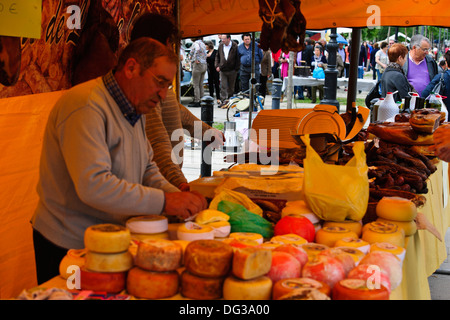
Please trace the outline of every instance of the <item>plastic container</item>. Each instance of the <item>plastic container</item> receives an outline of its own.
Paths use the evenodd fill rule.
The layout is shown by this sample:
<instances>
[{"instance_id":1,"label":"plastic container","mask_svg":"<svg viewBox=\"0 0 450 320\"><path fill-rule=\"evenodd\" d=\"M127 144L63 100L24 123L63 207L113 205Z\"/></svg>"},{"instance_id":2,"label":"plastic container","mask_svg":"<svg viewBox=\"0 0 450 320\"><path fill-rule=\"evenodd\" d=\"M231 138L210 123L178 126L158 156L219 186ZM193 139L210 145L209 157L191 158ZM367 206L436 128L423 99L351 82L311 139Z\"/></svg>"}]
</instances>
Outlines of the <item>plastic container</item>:
<instances>
[{"instance_id":1,"label":"plastic container","mask_svg":"<svg viewBox=\"0 0 450 320\"><path fill-rule=\"evenodd\" d=\"M394 122L395 117L399 112L399 108L394 99L394 93L389 91L386 95L385 99L381 102L378 108L378 112L377 121L388 122Z\"/></svg>"},{"instance_id":2,"label":"plastic container","mask_svg":"<svg viewBox=\"0 0 450 320\"><path fill-rule=\"evenodd\" d=\"M416 101L418 97L420 97L418 93L414 92L409 92L410 97L411 97L409 105L409 110L412 111L415 109Z\"/></svg>"}]
</instances>

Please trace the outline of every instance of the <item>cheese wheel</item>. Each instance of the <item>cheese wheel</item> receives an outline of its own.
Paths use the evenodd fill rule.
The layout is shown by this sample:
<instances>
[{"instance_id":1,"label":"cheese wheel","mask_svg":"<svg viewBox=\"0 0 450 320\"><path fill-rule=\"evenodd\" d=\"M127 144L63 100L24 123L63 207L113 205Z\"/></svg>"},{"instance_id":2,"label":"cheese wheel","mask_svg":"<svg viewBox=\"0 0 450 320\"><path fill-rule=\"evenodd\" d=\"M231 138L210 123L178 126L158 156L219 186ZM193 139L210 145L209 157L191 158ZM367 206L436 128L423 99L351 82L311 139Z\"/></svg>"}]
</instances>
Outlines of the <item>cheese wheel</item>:
<instances>
[{"instance_id":1,"label":"cheese wheel","mask_svg":"<svg viewBox=\"0 0 450 320\"><path fill-rule=\"evenodd\" d=\"M180 244L167 240L144 240L139 243L135 261L136 265L143 269L151 271L171 271L175 270L181 266L182 254L183 249Z\"/></svg>"},{"instance_id":2,"label":"cheese wheel","mask_svg":"<svg viewBox=\"0 0 450 320\"><path fill-rule=\"evenodd\" d=\"M127 280L127 292L134 297L146 299L162 299L171 297L178 293L179 287L179 275L177 271L161 272L156 272L144 270L138 267L134 267L128 271Z\"/></svg>"},{"instance_id":3,"label":"cheese wheel","mask_svg":"<svg viewBox=\"0 0 450 320\"><path fill-rule=\"evenodd\" d=\"M113 224L99 224L88 227L85 231L84 238L85 248L90 251L101 253L116 253L123 252L127 250L130 243L131 238L129 230L122 226L117 225Z\"/></svg>"},{"instance_id":4,"label":"cheese wheel","mask_svg":"<svg viewBox=\"0 0 450 320\"><path fill-rule=\"evenodd\" d=\"M391 285L391 290L395 290L401 282L403 276L402 269L402 262L398 257L391 253L384 251L374 251L369 253L361 260L360 264L364 265L365 264L378 266L381 272L385 272L389 276L389 280Z\"/></svg>"},{"instance_id":5,"label":"cheese wheel","mask_svg":"<svg viewBox=\"0 0 450 320\"><path fill-rule=\"evenodd\" d=\"M330 297L324 294L318 290L317 289L309 288L300 288L302 289L297 289L290 292L280 297L279 300L330 300Z\"/></svg>"},{"instance_id":6,"label":"cheese wheel","mask_svg":"<svg viewBox=\"0 0 450 320\"><path fill-rule=\"evenodd\" d=\"M185 250L184 261L185 268L190 272L198 276L211 277L222 277L226 275L231 268L233 253L233 249L228 244L215 240L197 240L188 244Z\"/></svg>"},{"instance_id":7,"label":"cheese wheel","mask_svg":"<svg viewBox=\"0 0 450 320\"><path fill-rule=\"evenodd\" d=\"M73 272L69 272L68 268L71 266L77 266L81 268L84 266L85 262L85 257L87 250L85 249L69 249L67 253L63 258L60 263L59 268L60 275L65 279L66 279L72 275L73 275Z\"/></svg>"},{"instance_id":8,"label":"cheese wheel","mask_svg":"<svg viewBox=\"0 0 450 320\"><path fill-rule=\"evenodd\" d=\"M296 234L285 234L283 235L275 236L271 238L271 241L283 242L281 243L285 244L296 244L301 245L307 243L308 241L300 236Z\"/></svg>"},{"instance_id":9,"label":"cheese wheel","mask_svg":"<svg viewBox=\"0 0 450 320\"><path fill-rule=\"evenodd\" d=\"M231 226L229 222L227 221L216 221L218 222L213 222L205 224L206 226L211 227L214 231L214 237L217 238L224 238L229 236L231 230Z\"/></svg>"},{"instance_id":10,"label":"cheese wheel","mask_svg":"<svg viewBox=\"0 0 450 320\"><path fill-rule=\"evenodd\" d=\"M368 253L370 248L370 244L362 239L358 239L350 237L346 237L336 241L335 246L336 247L352 247L357 249L366 254Z\"/></svg>"},{"instance_id":11,"label":"cheese wheel","mask_svg":"<svg viewBox=\"0 0 450 320\"><path fill-rule=\"evenodd\" d=\"M397 225L393 224L388 224L378 221L367 224L369 226L363 230L362 239L370 244L381 242L387 242L393 244L397 246L404 247L405 245L405 237L402 230L398 229Z\"/></svg>"},{"instance_id":12,"label":"cheese wheel","mask_svg":"<svg viewBox=\"0 0 450 320\"><path fill-rule=\"evenodd\" d=\"M401 262L403 262L405 257L406 252L406 248L400 247L391 243L373 243L370 247L370 251L368 252L380 251L384 251L389 252L393 254L399 258Z\"/></svg>"},{"instance_id":13,"label":"cheese wheel","mask_svg":"<svg viewBox=\"0 0 450 320\"><path fill-rule=\"evenodd\" d=\"M264 240L263 236L261 234L248 232L232 232L234 233L230 233L229 236L231 238L246 239L253 240L259 243L260 244L262 244Z\"/></svg>"},{"instance_id":14,"label":"cheese wheel","mask_svg":"<svg viewBox=\"0 0 450 320\"><path fill-rule=\"evenodd\" d=\"M341 262L336 259L332 257L320 254L318 254L313 257L303 266L302 271L302 277L312 278L313 279L324 282L332 288L337 282L345 278L346 275L344 267Z\"/></svg>"},{"instance_id":15,"label":"cheese wheel","mask_svg":"<svg viewBox=\"0 0 450 320\"><path fill-rule=\"evenodd\" d=\"M284 208L283 207L281 214L283 218L285 215L294 214L301 214L305 213L314 214L313 212L306 202L307 201L301 200L297 200L295 201L287 201Z\"/></svg>"},{"instance_id":16,"label":"cheese wheel","mask_svg":"<svg viewBox=\"0 0 450 320\"><path fill-rule=\"evenodd\" d=\"M399 228L403 230L405 237L414 235L417 231L417 225L415 221L414 220L412 221L407 222L388 220L389 219L378 218L376 221L384 222L389 223L396 224Z\"/></svg>"},{"instance_id":17,"label":"cheese wheel","mask_svg":"<svg viewBox=\"0 0 450 320\"><path fill-rule=\"evenodd\" d=\"M299 261L292 255L288 253L284 252L276 251L272 251L272 260L269 272L266 274L274 283L279 280L289 278L296 278L300 277L301 273L301 265Z\"/></svg>"},{"instance_id":18,"label":"cheese wheel","mask_svg":"<svg viewBox=\"0 0 450 320\"><path fill-rule=\"evenodd\" d=\"M141 234L154 234L163 233L168 231L168 220L165 216L150 214L152 215L140 216L131 218L126 221L126 226L130 231L130 233Z\"/></svg>"},{"instance_id":19,"label":"cheese wheel","mask_svg":"<svg viewBox=\"0 0 450 320\"><path fill-rule=\"evenodd\" d=\"M118 293L124 290L126 286L126 278L127 272L94 272L90 271L83 267L80 270L80 286L82 290L90 290L98 292L102 291L110 293Z\"/></svg>"},{"instance_id":20,"label":"cheese wheel","mask_svg":"<svg viewBox=\"0 0 450 320\"><path fill-rule=\"evenodd\" d=\"M338 240L344 238L349 237L358 238L358 235L354 232L346 228L335 226L337 227L324 227L318 231L316 235L315 240L316 243L325 245L329 247L333 247Z\"/></svg>"},{"instance_id":21,"label":"cheese wheel","mask_svg":"<svg viewBox=\"0 0 450 320\"><path fill-rule=\"evenodd\" d=\"M308 243L301 246L306 252L309 258L313 257L323 251L328 249L329 247L325 245L321 244L313 243Z\"/></svg>"},{"instance_id":22,"label":"cheese wheel","mask_svg":"<svg viewBox=\"0 0 450 320\"><path fill-rule=\"evenodd\" d=\"M87 251L86 254L85 266L87 270L97 272L119 272L126 271L133 267L134 262L132 254L128 250L120 253L102 253Z\"/></svg>"},{"instance_id":23,"label":"cheese wheel","mask_svg":"<svg viewBox=\"0 0 450 320\"><path fill-rule=\"evenodd\" d=\"M235 250L234 252L232 264L232 271L233 275L241 279L246 280L253 279L264 275L270 271L272 259L272 254L271 250L263 249L255 247L248 247Z\"/></svg>"},{"instance_id":24,"label":"cheese wheel","mask_svg":"<svg viewBox=\"0 0 450 320\"><path fill-rule=\"evenodd\" d=\"M199 224L207 224L217 222L225 222L229 221L230 217L230 216L218 210L212 209L206 209L201 211L200 211L195 218L195 222Z\"/></svg>"},{"instance_id":25,"label":"cheese wheel","mask_svg":"<svg viewBox=\"0 0 450 320\"><path fill-rule=\"evenodd\" d=\"M260 245L257 241L244 238L226 238L228 239L224 239L223 242L228 244L232 247L234 248L238 248L255 247Z\"/></svg>"},{"instance_id":26,"label":"cheese wheel","mask_svg":"<svg viewBox=\"0 0 450 320\"><path fill-rule=\"evenodd\" d=\"M279 300L282 296L287 294L295 290L300 289L316 289L328 296L330 296L331 290L329 286L325 283L320 281L309 278L293 278L289 279L283 279L278 281L273 285L272 296L272 300Z\"/></svg>"},{"instance_id":27,"label":"cheese wheel","mask_svg":"<svg viewBox=\"0 0 450 320\"><path fill-rule=\"evenodd\" d=\"M303 216L285 216L278 221L275 225L274 230L274 236L288 234L297 234L305 239L309 242L313 242L315 234L315 228L312 222L307 218Z\"/></svg>"},{"instance_id":28,"label":"cheese wheel","mask_svg":"<svg viewBox=\"0 0 450 320\"><path fill-rule=\"evenodd\" d=\"M340 247L333 247L340 250L348 254L353 258L355 265L356 267L365 255L362 251L357 248L353 247L347 247L344 246Z\"/></svg>"},{"instance_id":29,"label":"cheese wheel","mask_svg":"<svg viewBox=\"0 0 450 320\"><path fill-rule=\"evenodd\" d=\"M204 300L221 299L223 292L223 283L225 279L224 277L213 278L209 277L208 278L204 277L197 276L193 274L186 270L181 273L181 286L180 291L183 297L193 299Z\"/></svg>"},{"instance_id":30,"label":"cheese wheel","mask_svg":"<svg viewBox=\"0 0 450 320\"><path fill-rule=\"evenodd\" d=\"M259 248L273 250L278 247L284 244L283 242L277 241L266 241L259 245Z\"/></svg>"},{"instance_id":31,"label":"cheese wheel","mask_svg":"<svg viewBox=\"0 0 450 320\"><path fill-rule=\"evenodd\" d=\"M187 222L184 224L179 226L177 232L177 239L182 240L192 241L206 239L214 239L214 231L212 227L191 222Z\"/></svg>"},{"instance_id":32,"label":"cheese wheel","mask_svg":"<svg viewBox=\"0 0 450 320\"><path fill-rule=\"evenodd\" d=\"M365 281L361 279L344 279L335 284L332 291L333 300L389 300L389 291L383 285L378 289L369 289Z\"/></svg>"},{"instance_id":33,"label":"cheese wheel","mask_svg":"<svg viewBox=\"0 0 450 320\"><path fill-rule=\"evenodd\" d=\"M362 230L362 222L360 221L345 220L343 221L338 221L340 222L334 221L326 221L323 223L323 227L340 227L348 229L353 232L359 237L361 236Z\"/></svg>"},{"instance_id":34,"label":"cheese wheel","mask_svg":"<svg viewBox=\"0 0 450 320\"><path fill-rule=\"evenodd\" d=\"M308 260L308 255L301 245L295 244L284 244L275 248L274 251L285 252L292 255L293 256L298 260L301 266L302 267Z\"/></svg>"},{"instance_id":35,"label":"cheese wheel","mask_svg":"<svg viewBox=\"0 0 450 320\"><path fill-rule=\"evenodd\" d=\"M340 262L341 262L345 272L345 275L347 275L349 271L353 269L356 265L354 258L348 253L344 250L340 249L341 248L332 247L319 253L319 255L325 255L334 258Z\"/></svg>"},{"instance_id":36,"label":"cheese wheel","mask_svg":"<svg viewBox=\"0 0 450 320\"><path fill-rule=\"evenodd\" d=\"M389 293L391 292L391 285L389 275L384 271L379 268L375 265L369 264L360 264L350 271L347 276L348 279L361 279L367 282L366 284L374 288L380 288L381 285L388 289Z\"/></svg>"},{"instance_id":37,"label":"cheese wheel","mask_svg":"<svg viewBox=\"0 0 450 320\"><path fill-rule=\"evenodd\" d=\"M407 222L411 221L415 219L417 215L417 208L415 204L410 200L405 198L397 197L384 197L380 199L376 206L376 213L378 217L390 220Z\"/></svg>"},{"instance_id":38,"label":"cheese wheel","mask_svg":"<svg viewBox=\"0 0 450 320\"><path fill-rule=\"evenodd\" d=\"M142 241L142 240L161 239L169 240L169 232L165 232L154 234L139 234L131 233L131 238L137 240Z\"/></svg>"},{"instance_id":39,"label":"cheese wheel","mask_svg":"<svg viewBox=\"0 0 450 320\"><path fill-rule=\"evenodd\" d=\"M272 291L272 281L268 276L263 276L253 279L249 280L245 280L239 279L233 276L228 276L225 280L223 286L223 300L270 300Z\"/></svg>"}]
</instances>

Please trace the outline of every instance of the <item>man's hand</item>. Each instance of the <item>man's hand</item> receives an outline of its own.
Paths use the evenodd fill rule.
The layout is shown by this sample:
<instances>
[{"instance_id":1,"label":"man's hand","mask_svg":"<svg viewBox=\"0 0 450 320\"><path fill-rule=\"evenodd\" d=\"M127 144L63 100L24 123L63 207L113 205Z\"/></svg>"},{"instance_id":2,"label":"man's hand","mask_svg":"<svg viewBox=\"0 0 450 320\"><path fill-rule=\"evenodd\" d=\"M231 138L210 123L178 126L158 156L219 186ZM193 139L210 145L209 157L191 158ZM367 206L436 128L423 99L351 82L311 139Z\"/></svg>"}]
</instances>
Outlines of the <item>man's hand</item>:
<instances>
[{"instance_id":1,"label":"man's hand","mask_svg":"<svg viewBox=\"0 0 450 320\"><path fill-rule=\"evenodd\" d=\"M183 219L186 219L199 212L203 210L207 209L207 202L205 198L199 193L195 191L190 192L181 192L165 193L165 205L164 212L166 215L170 215L177 216Z\"/></svg>"},{"instance_id":2,"label":"man's hand","mask_svg":"<svg viewBox=\"0 0 450 320\"><path fill-rule=\"evenodd\" d=\"M182 183L177 187L182 191L190 191L190 185L187 183Z\"/></svg>"}]
</instances>

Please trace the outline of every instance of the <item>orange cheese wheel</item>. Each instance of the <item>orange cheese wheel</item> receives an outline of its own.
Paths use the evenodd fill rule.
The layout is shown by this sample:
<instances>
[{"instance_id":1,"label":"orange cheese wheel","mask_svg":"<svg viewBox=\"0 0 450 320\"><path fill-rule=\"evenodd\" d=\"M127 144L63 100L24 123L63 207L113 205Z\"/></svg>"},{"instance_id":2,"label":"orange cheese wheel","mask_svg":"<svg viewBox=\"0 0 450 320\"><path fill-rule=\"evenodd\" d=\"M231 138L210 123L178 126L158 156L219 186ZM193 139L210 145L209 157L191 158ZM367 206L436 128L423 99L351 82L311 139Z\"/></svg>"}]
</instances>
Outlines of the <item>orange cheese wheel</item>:
<instances>
[{"instance_id":1,"label":"orange cheese wheel","mask_svg":"<svg viewBox=\"0 0 450 320\"><path fill-rule=\"evenodd\" d=\"M233 249L227 244L217 240L197 240L191 242L186 246L184 260L184 265L187 270L195 275L207 277L222 277L228 274L231 267L233 254Z\"/></svg>"},{"instance_id":2,"label":"orange cheese wheel","mask_svg":"<svg viewBox=\"0 0 450 320\"><path fill-rule=\"evenodd\" d=\"M90 271L83 267L80 270L80 286L82 290L90 290L98 292L118 293L125 289L126 285L126 278L127 272L94 272Z\"/></svg>"},{"instance_id":3,"label":"orange cheese wheel","mask_svg":"<svg viewBox=\"0 0 450 320\"><path fill-rule=\"evenodd\" d=\"M271 240L272 241L276 241L281 242L285 244L296 244L301 245L307 243L308 243L308 241L302 237L296 234L283 234L285 235L280 235L272 237Z\"/></svg>"},{"instance_id":4,"label":"orange cheese wheel","mask_svg":"<svg viewBox=\"0 0 450 320\"><path fill-rule=\"evenodd\" d=\"M181 266L183 249L179 244L169 240L145 240L139 242L135 262L135 264L143 269L151 271L171 271L175 270Z\"/></svg>"},{"instance_id":5,"label":"orange cheese wheel","mask_svg":"<svg viewBox=\"0 0 450 320\"><path fill-rule=\"evenodd\" d=\"M410 200L405 198L397 197L383 197L377 204L376 209L376 213L378 217L390 220L407 222L411 221L415 219L417 214L417 208L415 204Z\"/></svg>"},{"instance_id":6,"label":"orange cheese wheel","mask_svg":"<svg viewBox=\"0 0 450 320\"><path fill-rule=\"evenodd\" d=\"M389 291L384 286L380 286L378 289L374 288L370 288L366 285L366 281L361 279L344 279L335 284L333 288L332 293L333 300L389 300Z\"/></svg>"},{"instance_id":7,"label":"orange cheese wheel","mask_svg":"<svg viewBox=\"0 0 450 320\"><path fill-rule=\"evenodd\" d=\"M354 261L356 267L366 254L357 248L353 247L335 247L333 248L338 249L350 255Z\"/></svg>"},{"instance_id":8,"label":"orange cheese wheel","mask_svg":"<svg viewBox=\"0 0 450 320\"><path fill-rule=\"evenodd\" d=\"M233 249L238 248L254 247L259 246L259 242L257 242L257 241L245 238L227 238L223 240L223 242L229 244Z\"/></svg>"},{"instance_id":9,"label":"orange cheese wheel","mask_svg":"<svg viewBox=\"0 0 450 320\"><path fill-rule=\"evenodd\" d=\"M138 267L134 267L129 270L127 277L127 291L129 294L138 298L149 299L162 299L171 297L178 293L179 287L179 275L177 271L159 272L147 271Z\"/></svg>"},{"instance_id":10,"label":"orange cheese wheel","mask_svg":"<svg viewBox=\"0 0 450 320\"><path fill-rule=\"evenodd\" d=\"M204 300L221 299L223 292L223 284L225 277L214 278L208 277L201 277L194 275L185 269L181 274L181 287L180 291L183 296L187 298L200 300Z\"/></svg>"},{"instance_id":11,"label":"orange cheese wheel","mask_svg":"<svg viewBox=\"0 0 450 320\"><path fill-rule=\"evenodd\" d=\"M288 253L284 252L276 251L272 251L272 260L269 272L266 274L274 283L279 280L289 278L296 278L300 277L301 273L301 265L299 261L292 255Z\"/></svg>"},{"instance_id":12,"label":"orange cheese wheel","mask_svg":"<svg viewBox=\"0 0 450 320\"><path fill-rule=\"evenodd\" d=\"M301 245L293 244L284 244L282 245L277 247L273 250L276 251L285 252L294 256L299 262L302 267L308 260L308 255Z\"/></svg>"},{"instance_id":13,"label":"orange cheese wheel","mask_svg":"<svg viewBox=\"0 0 450 320\"><path fill-rule=\"evenodd\" d=\"M381 242L387 242L401 247L405 247L405 237L403 231L399 229L397 225L393 224L389 224L384 222L375 221L370 223L366 225L363 229L362 239L370 244Z\"/></svg>"},{"instance_id":14,"label":"orange cheese wheel","mask_svg":"<svg viewBox=\"0 0 450 320\"><path fill-rule=\"evenodd\" d=\"M334 247L323 251L318 255L325 255L334 258L340 262L341 262L345 272L345 275L356 266L356 264L353 257L348 253L346 251L339 248Z\"/></svg>"},{"instance_id":15,"label":"orange cheese wheel","mask_svg":"<svg viewBox=\"0 0 450 320\"><path fill-rule=\"evenodd\" d=\"M337 227L324 227L321 229L317 231L315 239L316 241L315 242L319 244L327 245L329 247L333 247L338 240L344 238L349 237L358 238L358 235L354 232L346 228L335 226Z\"/></svg>"},{"instance_id":16,"label":"orange cheese wheel","mask_svg":"<svg viewBox=\"0 0 450 320\"><path fill-rule=\"evenodd\" d=\"M318 290L313 288L300 288L302 289L297 289L290 292L280 297L279 300L330 300L330 297L326 295Z\"/></svg>"},{"instance_id":17,"label":"orange cheese wheel","mask_svg":"<svg viewBox=\"0 0 450 320\"><path fill-rule=\"evenodd\" d=\"M323 251L328 249L329 247L325 245L321 244L313 243L308 243L300 246L306 251L306 252L309 258L311 258Z\"/></svg>"},{"instance_id":18,"label":"orange cheese wheel","mask_svg":"<svg viewBox=\"0 0 450 320\"><path fill-rule=\"evenodd\" d=\"M271 266L272 258L272 250L263 249L256 247L249 247L247 248L238 249L234 251L232 266L232 271L233 275L243 280L247 280L259 277L264 275L269 272Z\"/></svg>"},{"instance_id":19,"label":"orange cheese wheel","mask_svg":"<svg viewBox=\"0 0 450 320\"><path fill-rule=\"evenodd\" d=\"M85 248L90 251L101 253L117 253L125 251L128 249L131 239L130 231L124 227L119 225L111 224L97 224L89 227L85 230L84 237Z\"/></svg>"},{"instance_id":20,"label":"orange cheese wheel","mask_svg":"<svg viewBox=\"0 0 450 320\"><path fill-rule=\"evenodd\" d=\"M360 221L345 220L343 221L338 221L340 222L334 221L324 221L323 226L324 227L340 227L348 229L356 233L359 238L362 232L362 222Z\"/></svg>"},{"instance_id":21,"label":"orange cheese wheel","mask_svg":"<svg viewBox=\"0 0 450 320\"><path fill-rule=\"evenodd\" d=\"M272 280L266 276L262 276L254 279L246 280L239 279L231 275L226 278L223 285L223 300L270 300L272 291Z\"/></svg>"},{"instance_id":22,"label":"orange cheese wheel","mask_svg":"<svg viewBox=\"0 0 450 320\"><path fill-rule=\"evenodd\" d=\"M289 279L283 279L278 281L273 285L272 296L272 300L278 300L283 296L295 290L300 289L316 289L330 297L331 291L330 287L326 283L316 280L309 278L291 278Z\"/></svg>"},{"instance_id":23,"label":"orange cheese wheel","mask_svg":"<svg viewBox=\"0 0 450 320\"><path fill-rule=\"evenodd\" d=\"M262 244L264 240L262 235L257 233L245 232L234 232L229 234L229 238L242 239L254 240L255 241L259 243L257 244Z\"/></svg>"},{"instance_id":24,"label":"orange cheese wheel","mask_svg":"<svg viewBox=\"0 0 450 320\"><path fill-rule=\"evenodd\" d=\"M284 245L284 243L280 241L275 241L269 240L271 241L266 241L259 245L260 248L266 249L273 250L278 247L282 245Z\"/></svg>"}]
</instances>

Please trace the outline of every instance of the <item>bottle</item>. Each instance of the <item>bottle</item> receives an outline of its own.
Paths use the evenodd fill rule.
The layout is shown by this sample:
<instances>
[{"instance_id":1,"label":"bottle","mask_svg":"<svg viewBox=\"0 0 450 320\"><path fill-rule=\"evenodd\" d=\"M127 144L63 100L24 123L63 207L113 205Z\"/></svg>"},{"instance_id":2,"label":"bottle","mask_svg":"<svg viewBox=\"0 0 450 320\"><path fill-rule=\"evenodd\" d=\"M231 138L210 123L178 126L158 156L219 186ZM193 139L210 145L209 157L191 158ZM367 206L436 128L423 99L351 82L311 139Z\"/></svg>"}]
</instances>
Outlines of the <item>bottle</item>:
<instances>
[{"instance_id":1,"label":"bottle","mask_svg":"<svg viewBox=\"0 0 450 320\"><path fill-rule=\"evenodd\" d=\"M409 110L412 111L415 109L416 101L417 97L419 97L419 94L415 92L409 92L410 97L411 97L409 106Z\"/></svg>"},{"instance_id":2,"label":"bottle","mask_svg":"<svg viewBox=\"0 0 450 320\"><path fill-rule=\"evenodd\" d=\"M399 108L394 100L394 93L390 92L389 91L386 95L385 99L380 104L378 111L377 121L388 122L394 122L395 115L399 113Z\"/></svg>"},{"instance_id":3,"label":"bottle","mask_svg":"<svg viewBox=\"0 0 450 320\"><path fill-rule=\"evenodd\" d=\"M446 98L438 94L436 94L436 99L439 101L440 105L440 106L438 110L445 113L445 121L447 121L448 117L448 111L446 106L444 102L443 103L443 98Z\"/></svg>"}]
</instances>

